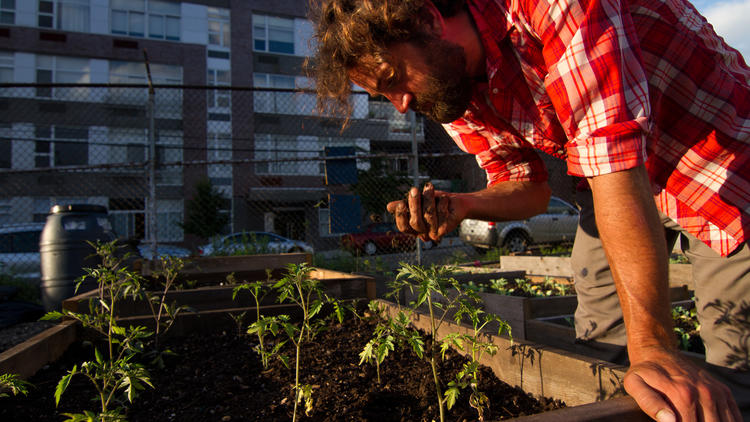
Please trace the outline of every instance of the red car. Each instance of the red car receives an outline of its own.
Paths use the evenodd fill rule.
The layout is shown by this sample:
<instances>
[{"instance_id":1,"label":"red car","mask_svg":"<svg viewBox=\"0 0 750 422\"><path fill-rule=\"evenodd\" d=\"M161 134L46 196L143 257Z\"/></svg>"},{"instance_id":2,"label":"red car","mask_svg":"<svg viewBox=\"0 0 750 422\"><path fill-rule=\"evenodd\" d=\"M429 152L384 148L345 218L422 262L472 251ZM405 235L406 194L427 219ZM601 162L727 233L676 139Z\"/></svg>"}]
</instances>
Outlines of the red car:
<instances>
[{"instance_id":1,"label":"red car","mask_svg":"<svg viewBox=\"0 0 750 422\"><path fill-rule=\"evenodd\" d=\"M393 223L371 223L361 232L342 235L341 240L341 248L351 251L355 253L371 255L384 251L405 251L414 249L415 245L416 237L400 232Z\"/></svg>"}]
</instances>

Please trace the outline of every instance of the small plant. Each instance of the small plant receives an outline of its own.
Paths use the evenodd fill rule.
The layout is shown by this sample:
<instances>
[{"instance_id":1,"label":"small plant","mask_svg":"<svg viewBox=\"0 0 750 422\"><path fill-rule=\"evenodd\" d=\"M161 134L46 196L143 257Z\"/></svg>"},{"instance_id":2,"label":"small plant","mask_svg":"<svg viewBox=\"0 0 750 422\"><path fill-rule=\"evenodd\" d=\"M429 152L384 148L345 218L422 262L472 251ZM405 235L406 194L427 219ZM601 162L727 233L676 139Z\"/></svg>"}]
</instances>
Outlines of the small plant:
<instances>
[{"instance_id":1,"label":"small plant","mask_svg":"<svg viewBox=\"0 0 750 422\"><path fill-rule=\"evenodd\" d=\"M135 362L135 357L143 353L143 342L153 334L141 326L127 328L119 325L116 320L118 302L126 297L136 298L141 296L141 277L124 266L123 261L128 257L116 258L116 242L91 244L103 262L95 269L85 268L86 274L78 279L76 291L86 279L93 278L98 282L98 296L89 300L89 313L78 313L67 310L50 312L41 319L56 320L66 316L78 321L85 327L100 333L106 342L106 349L103 353L94 345L94 360L83 362L80 366L76 365L61 378L55 390L55 403L58 405L73 376L80 374L89 379L96 389L100 408L99 412L86 411L78 414L64 414L68 421L121 421L126 419L121 406L124 402L118 395L123 393L128 402L132 402L138 392L148 386L152 387L149 374L143 365Z\"/></svg>"},{"instance_id":2,"label":"small plant","mask_svg":"<svg viewBox=\"0 0 750 422\"><path fill-rule=\"evenodd\" d=\"M441 350L443 354L451 345L465 351L470 359L456 376L455 381L449 382L445 395L448 409L452 407L461 389L470 387L471 391L468 403L478 412L478 420L483 422L485 418L485 413L490 407L489 399L486 394L479 390L479 363L484 354L494 356L497 352L498 348L494 343L482 340L482 333L485 328L492 323L497 323L497 335L507 332L511 336L511 326L497 315L486 313L476 305L481 301L471 293L467 293L467 300L458 301L459 307L453 319L458 323L468 319L472 327L472 334L451 333L442 340Z\"/></svg>"},{"instance_id":3,"label":"small plant","mask_svg":"<svg viewBox=\"0 0 750 422\"><path fill-rule=\"evenodd\" d=\"M432 266L428 268L403 263L393 284L394 289L393 294L397 295L400 290L407 289L417 294L417 299L409 304L412 309L416 309L424 304L427 308L429 314L430 328L430 334L433 340L431 347L426 349L426 357L429 361L435 386L439 412L441 422L445 421L444 410L447 399L443 397L442 389L437 368L439 336L438 338L438 330L450 312L457 309L459 301L464 297L464 293L455 279L449 277L454 268L447 266ZM455 294L449 294L450 287Z\"/></svg>"},{"instance_id":4,"label":"small plant","mask_svg":"<svg viewBox=\"0 0 750 422\"><path fill-rule=\"evenodd\" d=\"M376 301L371 301L368 306L369 309L378 320L373 337L365 346L363 350L359 355L360 359L359 365L365 363L375 364L376 368L376 379L378 384L381 384L380 366L388 355L394 348L396 339L392 320L385 320L382 314L382 311Z\"/></svg>"},{"instance_id":5,"label":"small plant","mask_svg":"<svg viewBox=\"0 0 750 422\"><path fill-rule=\"evenodd\" d=\"M184 261L179 258L171 256L166 256L159 259L160 264L154 273L154 277L161 282L162 289L158 292L152 293L142 291L149 306L150 311L155 323L155 332L153 338L153 362L163 368L163 356L173 353L168 350L162 351L159 344L161 336L171 328L180 312L191 310L188 306L177 306L175 302L167 303L167 293L174 287L180 270L184 267Z\"/></svg>"},{"instance_id":6,"label":"small plant","mask_svg":"<svg viewBox=\"0 0 750 422\"><path fill-rule=\"evenodd\" d=\"M296 421L298 404L304 400L306 414L311 413L313 404L312 395L312 385L300 385L300 361L301 351L305 343L310 342L323 327L324 322L313 318L320 313L323 306L325 296L319 281L308 277L312 269L304 263L298 265L290 263L287 267L287 274L273 286L279 292L278 301L282 303L288 301L297 305L302 312L302 320L298 325L291 322L289 316L281 315L277 318L283 330L296 349L295 360L295 383L293 387L295 395L293 415L293 421Z\"/></svg>"},{"instance_id":7,"label":"small plant","mask_svg":"<svg viewBox=\"0 0 750 422\"><path fill-rule=\"evenodd\" d=\"M22 379L16 374L0 374L0 398L8 397L7 390L13 395L27 395L32 384Z\"/></svg>"},{"instance_id":8,"label":"small plant","mask_svg":"<svg viewBox=\"0 0 750 422\"><path fill-rule=\"evenodd\" d=\"M267 282L265 283L258 281L250 283L244 282L233 288L233 301L240 291L247 290L253 296L256 311L255 322L250 325L247 330L247 334L255 334L258 339L258 344L253 349L260 355L263 368L267 369L270 363L270 359L275 356L281 360L284 365L288 367L288 358L280 353L281 349L286 342L277 342L272 348L268 348L266 339L269 334L275 337L280 332L282 325L278 317L274 316L264 316L260 313L262 301L269 292L269 285L272 275L271 270L266 270ZM226 278L230 284L238 284L232 273Z\"/></svg>"}]
</instances>

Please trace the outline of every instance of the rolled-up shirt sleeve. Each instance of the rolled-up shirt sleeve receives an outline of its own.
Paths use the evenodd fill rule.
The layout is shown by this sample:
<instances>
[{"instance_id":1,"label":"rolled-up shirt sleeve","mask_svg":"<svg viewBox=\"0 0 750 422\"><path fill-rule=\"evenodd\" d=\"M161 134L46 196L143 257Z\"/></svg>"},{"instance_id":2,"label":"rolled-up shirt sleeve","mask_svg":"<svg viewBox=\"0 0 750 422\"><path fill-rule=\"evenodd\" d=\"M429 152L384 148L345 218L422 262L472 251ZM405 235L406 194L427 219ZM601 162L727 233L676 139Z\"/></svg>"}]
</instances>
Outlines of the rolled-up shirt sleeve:
<instances>
[{"instance_id":1,"label":"rolled-up shirt sleeve","mask_svg":"<svg viewBox=\"0 0 750 422\"><path fill-rule=\"evenodd\" d=\"M526 181L543 182L548 180L548 174L544 163L535 150L526 142L514 139L511 134L487 134L485 128L470 123L462 119L443 125L446 131L463 151L474 155L478 164L487 173L487 187L505 181Z\"/></svg>"},{"instance_id":2,"label":"rolled-up shirt sleeve","mask_svg":"<svg viewBox=\"0 0 750 422\"><path fill-rule=\"evenodd\" d=\"M646 161L646 136L648 132L650 110L647 80L642 66L638 41L630 15L621 0L521 0L520 6L526 19L527 28L541 40L548 73L545 79L545 87L561 124L568 138L565 148L568 156L568 173L576 176L590 177L633 168Z\"/></svg>"}]
</instances>

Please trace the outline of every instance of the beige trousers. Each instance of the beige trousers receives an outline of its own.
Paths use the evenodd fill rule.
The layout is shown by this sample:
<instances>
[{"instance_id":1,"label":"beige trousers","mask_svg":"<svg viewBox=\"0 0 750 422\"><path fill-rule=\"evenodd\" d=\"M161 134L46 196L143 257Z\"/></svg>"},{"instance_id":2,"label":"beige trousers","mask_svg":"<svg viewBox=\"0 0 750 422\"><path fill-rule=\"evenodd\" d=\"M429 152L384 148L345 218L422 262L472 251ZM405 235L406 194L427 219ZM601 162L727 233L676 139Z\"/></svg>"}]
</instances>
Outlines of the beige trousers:
<instances>
[{"instance_id":1,"label":"beige trousers","mask_svg":"<svg viewBox=\"0 0 750 422\"><path fill-rule=\"evenodd\" d=\"M699 240L685 231L671 219L661 214L667 240L666 246L670 252L678 239L682 250L692 264L696 309L700 327L701 337L705 346L707 367L731 388L746 420L750 419L750 249L746 243L727 257L723 257ZM626 337L622 314L611 273L596 227L591 192L578 192L576 199L581 208L580 220L571 259L578 299L575 321L577 342L588 346L591 355L611 362L627 364Z\"/></svg>"}]
</instances>

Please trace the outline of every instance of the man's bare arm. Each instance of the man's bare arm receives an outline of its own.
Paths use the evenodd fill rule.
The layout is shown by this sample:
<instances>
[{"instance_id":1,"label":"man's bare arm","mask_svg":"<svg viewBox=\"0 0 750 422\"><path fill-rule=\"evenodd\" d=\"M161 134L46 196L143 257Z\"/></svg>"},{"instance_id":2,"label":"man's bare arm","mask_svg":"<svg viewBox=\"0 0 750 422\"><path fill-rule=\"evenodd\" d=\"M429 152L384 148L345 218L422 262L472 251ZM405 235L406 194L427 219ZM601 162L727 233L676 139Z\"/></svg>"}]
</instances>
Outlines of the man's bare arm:
<instances>
[{"instance_id":1,"label":"man's bare arm","mask_svg":"<svg viewBox=\"0 0 750 422\"><path fill-rule=\"evenodd\" d=\"M387 210L394 215L399 230L417 235L425 241L430 240L439 241L443 236L456 228L464 218L470 218L492 221L503 221L525 219L545 211L550 197L550 189L546 183L530 182L502 182L477 192L467 193L452 193L435 191L431 183L427 183L421 192L415 187L410 190L406 199L388 203Z\"/></svg>"},{"instance_id":2,"label":"man's bare arm","mask_svg":"<svg viewBox=\"0 0 750 422\"><path fill-rule=\"evenodd\" d=\"M631 366L624 380L625 388L647 414L659 421L741 421L739 412L728 388L688 361L677 349L672 327L668 297L668 257L664 233L654 202L645 168L641 165L635 169L589 178L593 194L597 227L611 267L622 309L628 338L628 350Z\"/></svg>"}]
</instances>

